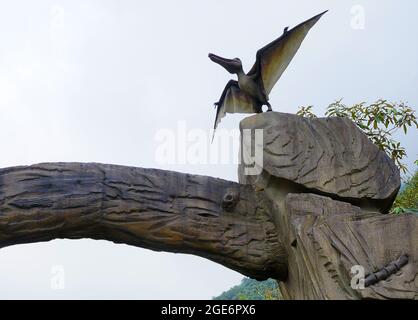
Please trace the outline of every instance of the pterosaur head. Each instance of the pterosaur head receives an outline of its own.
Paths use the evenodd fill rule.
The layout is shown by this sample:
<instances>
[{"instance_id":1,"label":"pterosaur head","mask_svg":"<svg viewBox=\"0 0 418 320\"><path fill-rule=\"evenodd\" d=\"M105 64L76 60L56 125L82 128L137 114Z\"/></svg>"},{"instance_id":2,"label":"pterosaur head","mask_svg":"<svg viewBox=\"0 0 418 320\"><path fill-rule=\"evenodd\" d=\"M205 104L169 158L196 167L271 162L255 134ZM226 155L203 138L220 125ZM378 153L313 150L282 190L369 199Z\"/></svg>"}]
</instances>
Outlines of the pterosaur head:
<instances>
[{"instance_id":1,"label":"pterosaur head","mask_svg":"<svg viewBox=\"0 0 418 320\"><path fill-rule=\"evenodd\" d=\"M218 56L214 54L211 53L207 56L214 62L220 65L226 69L229 73L233 74L238 73L241 69L242 71L242 63L240 59L239 58L229 59Z\"/></svg>"}]
</instances>

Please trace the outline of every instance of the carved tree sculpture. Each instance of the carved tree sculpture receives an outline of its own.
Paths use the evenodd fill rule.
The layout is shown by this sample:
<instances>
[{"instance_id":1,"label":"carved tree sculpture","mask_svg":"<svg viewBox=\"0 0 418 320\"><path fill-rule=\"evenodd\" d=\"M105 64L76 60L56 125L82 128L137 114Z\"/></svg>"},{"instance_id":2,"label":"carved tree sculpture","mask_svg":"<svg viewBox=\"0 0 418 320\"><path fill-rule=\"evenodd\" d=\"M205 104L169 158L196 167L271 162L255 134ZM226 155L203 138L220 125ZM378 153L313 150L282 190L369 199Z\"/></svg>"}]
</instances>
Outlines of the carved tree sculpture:
<instances>
[{"instance_id":1,"label":"carved tree sculpture","mask_svg":"<svg viewBox=\"0 0 418 320\"><path fill-rule=\"evenodd\" d=\"M284 297L290 299L361 299L365 298L386 299L399 298L418 299L418 233L417 216L410 214L395 216L386 214L400 187L399 171L389 158L368 140L366 136L349 120L340 118L320 119L307 119L284 113L267 113L249 117L241 122L241 129L263 129L263 163L256 163L261 173L256 176L245 176L243 164L239 168L240 184L213 178L166 171L99 164L56 163L0 169L0 247L62 238L77 239L81 238L102 239L157 250L195 254L209 259L256 279L274 278L278 280ZM352 285L352 266L362 266L365 271L365 289L354 289ZM249 154L255 141L243 139L241 154Z\"/></svg>"}]
</instances>

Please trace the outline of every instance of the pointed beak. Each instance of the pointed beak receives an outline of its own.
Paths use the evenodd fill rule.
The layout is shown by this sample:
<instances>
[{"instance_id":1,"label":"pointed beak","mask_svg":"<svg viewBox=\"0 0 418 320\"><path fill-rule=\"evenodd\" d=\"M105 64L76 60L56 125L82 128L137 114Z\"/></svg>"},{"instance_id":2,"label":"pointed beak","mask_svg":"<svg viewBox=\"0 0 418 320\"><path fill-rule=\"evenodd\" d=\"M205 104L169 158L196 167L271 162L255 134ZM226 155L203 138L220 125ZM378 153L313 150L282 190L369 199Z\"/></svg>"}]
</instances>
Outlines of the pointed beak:
<instances>
[{"instance_id":1,"label":"pointed beak","mask_svg":"<svg viewBox=\"0 0 418 320\"><path fill-rule=\"evenodd\" d=\"M225 68L228 72L233 73L235 73L237 69L237 61L233 59L229 59L221 57L211 53L209 53L208 57L214 62L220 65Z\"/></svg>"}]
</instances>

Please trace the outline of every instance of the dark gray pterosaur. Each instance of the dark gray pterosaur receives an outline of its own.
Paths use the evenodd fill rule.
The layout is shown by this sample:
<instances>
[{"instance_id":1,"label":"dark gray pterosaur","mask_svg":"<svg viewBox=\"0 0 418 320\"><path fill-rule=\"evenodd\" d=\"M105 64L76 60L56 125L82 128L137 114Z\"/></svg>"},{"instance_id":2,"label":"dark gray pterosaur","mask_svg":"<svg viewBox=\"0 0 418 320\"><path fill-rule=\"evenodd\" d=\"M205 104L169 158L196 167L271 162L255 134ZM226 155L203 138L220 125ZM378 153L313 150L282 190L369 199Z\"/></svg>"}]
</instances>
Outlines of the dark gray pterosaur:
<instances>
[{"instance_id":1,"label":"dark gray pterosaur","mask_svg":"<svg viewBox=\"0 0 418 320\"><path fill-rule=\"evenodd\" d=\"M227 84L218 102L214 103L217 108L214 130L226 113L261 113L263 104L268 107L268 111L272 110L269 102L269 95L272 89L283 73L297 52L302 42L309 31L327 10L300 24L292 29L285 28L283 34L279 38L257 51L255 64L247 74L244 73L240 58L228 59L209 53L209 58L214 62L222 66L230 73L238 75L238 81L230 80Z\"/></svg>"}]
</instances>

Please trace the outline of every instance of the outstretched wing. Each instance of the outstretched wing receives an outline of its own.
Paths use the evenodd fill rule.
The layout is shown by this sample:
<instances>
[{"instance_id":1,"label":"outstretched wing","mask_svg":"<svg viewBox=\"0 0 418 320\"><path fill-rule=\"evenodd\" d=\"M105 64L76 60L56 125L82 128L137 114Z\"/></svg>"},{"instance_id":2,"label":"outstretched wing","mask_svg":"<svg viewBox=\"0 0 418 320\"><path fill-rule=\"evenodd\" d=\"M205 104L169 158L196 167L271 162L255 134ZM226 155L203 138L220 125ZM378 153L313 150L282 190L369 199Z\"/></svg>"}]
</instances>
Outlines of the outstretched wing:
<instances>
[{"instance_id":1,"label":"outstretched wing","mask_svg":"<svg viewBox=\"0 0 418 320\"><path fill-rule=\"evenodd\" d=\"M214 131L213 136L218 125L223 117L225 117L226 113L254 113L258 111L258 107L254 100L248 95L242 91L240 89L237 81L231 79L227 84L224 90L218 103L216 103L217 109L215 121L214 126Z\"/></svg>"},{"instance_id":2,"label":"outstretched wing","mask_svg":"<svg viewBox=\"0 0 418 320\"><path fill-rule=\"evenodd\" d=\"M257 53L256 62L248 74L252 76L263 85L266 93L268 95L287 67L295 55L304 39L309 31L316 23L326 11L302 23L290 30L284 32L282 36L261 49Z\"/></svg>"}]
</instances>

